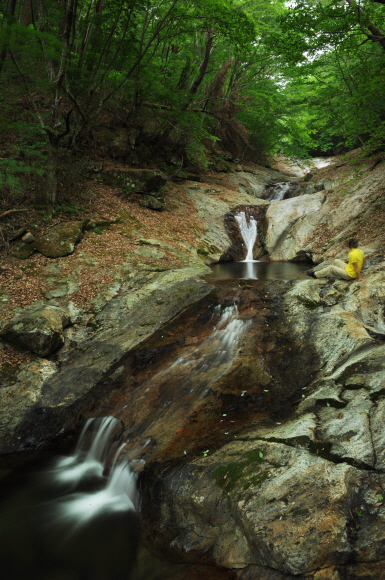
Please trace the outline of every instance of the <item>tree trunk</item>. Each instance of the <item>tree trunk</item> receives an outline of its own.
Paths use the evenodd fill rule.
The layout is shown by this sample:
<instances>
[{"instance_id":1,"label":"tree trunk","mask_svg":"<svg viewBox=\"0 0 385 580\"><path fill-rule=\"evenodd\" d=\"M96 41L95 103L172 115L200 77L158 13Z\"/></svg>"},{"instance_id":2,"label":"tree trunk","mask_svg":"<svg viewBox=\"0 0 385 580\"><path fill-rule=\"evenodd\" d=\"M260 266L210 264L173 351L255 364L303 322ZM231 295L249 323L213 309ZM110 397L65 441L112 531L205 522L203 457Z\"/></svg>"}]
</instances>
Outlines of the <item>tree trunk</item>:
<instances>
[{"instance_id":1,"label":"tree trunk","mask_svg":"<svg viewBox=\"0 0 385 580\"><path fill-rule=\"evenodd\" d=\"M47 212L48 217L52 219L52 216L57 196L57 176L58 160L59 142L59 138L55 135L49 134L49 151L48 155L47 178L46 198Z\"/></svg>"},{"instance_id":2,"label":"tree trunk","mask_svg":"<svg viewBox=\"0 0 385 580\"><path fill-rule=\"evenodd\" d=\"M16 0L11 0L8 11L9 12L5 14L5 19L7 24L10 25L14 17L16 5ZM7 54L8 50L8 42L6 41L3 45L0 52L0 73L2 71Z\"/></svg>"}]
</instances>

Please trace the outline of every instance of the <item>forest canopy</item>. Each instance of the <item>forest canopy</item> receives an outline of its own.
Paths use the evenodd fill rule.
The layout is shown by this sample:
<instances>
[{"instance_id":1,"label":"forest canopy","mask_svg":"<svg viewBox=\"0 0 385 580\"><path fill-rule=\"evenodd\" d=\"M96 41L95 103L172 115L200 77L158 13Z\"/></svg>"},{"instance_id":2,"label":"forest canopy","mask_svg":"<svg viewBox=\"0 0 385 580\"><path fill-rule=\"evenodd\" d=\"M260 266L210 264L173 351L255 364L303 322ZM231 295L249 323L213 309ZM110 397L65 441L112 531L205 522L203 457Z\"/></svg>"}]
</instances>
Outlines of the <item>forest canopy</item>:
<instances>
[{"instance_id":1,"label":"forest canopy","mask_svg":"<svg viewBox=\"0 0 385 580\"><path fill-rule=\"evenodd\" d=\"M143 161L160 158L167 162L166 150L175 152L183 167L206 163L205 152L211 143L243 159L262 160L275 153L304 157L311 155L332 154L363 145L370 153L383 146L385 135L385 0L324 0L320 2L301 0L130 0L0 0L0 100L2 113L0 119L0 185L16 192L23 186L23 174L30 172L43 177L47 185L46 204L51 213L57 200L58 174L63 154L79 157L99 126L105 121L128 128L135 137L135 149Z\"/></svg>"}]
</instances>

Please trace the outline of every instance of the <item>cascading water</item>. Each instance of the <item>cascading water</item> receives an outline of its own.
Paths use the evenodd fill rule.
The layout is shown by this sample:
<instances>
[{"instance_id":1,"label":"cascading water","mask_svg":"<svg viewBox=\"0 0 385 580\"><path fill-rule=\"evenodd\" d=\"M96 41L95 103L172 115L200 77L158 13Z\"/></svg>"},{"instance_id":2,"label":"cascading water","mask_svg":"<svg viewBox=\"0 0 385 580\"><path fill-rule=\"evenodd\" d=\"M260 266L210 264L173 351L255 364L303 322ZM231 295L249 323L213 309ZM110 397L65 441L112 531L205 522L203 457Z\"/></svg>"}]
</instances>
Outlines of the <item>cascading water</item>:
<instances>
[{"instance_id":1,"label":"cascading water","mask_svg":"<svg viewBox=\"0 0 385 580\"><path fill-rule=\"evenodd\" d=\"M55 513L58 519L72 521L76 526L86 523L100 512L134 510L136 479L127 462L117 464L117 460L124 443L119 449L114 460L109 476L103 489L93 492L75 492L64 496L59 504L56 504ZM53 477L57 482L69 484L75 488L82 479L91 477L102 478L110 459L112 444L112 434L120 422L112 416L88 420L81 434L77 447L73 456L58 460L52 472ZM92 438L90 448L86 449L87 436Z\"/></svg>"},{"instance_id":2,"label":"cascading water","mask_svg":"<svg viewBox=\"0 0 385 580\"><path fill-rule=\"evenodd\" d=\"M287 192L293 187L293 183L289 182L284 182L282 183L278 183L273 186L268 186L268 189L272 191L268 198L268 201L272 202L279 201L283 200Z\"/></svg>"},{"instance_id":3,"label":"cascading water","mask_svg":"<svg viewBox=\"0 0 385 580\"><path fill-rule=\"evenodd\" d=\"M211 383L218 380L228 369L232 364L237 354L244 334L251 321L243 321L238 318L238 309L236 305L223 308L219 304L214 310L213 317L220 315L219 320L213 328L212 332L189 357L179 357L168 367L159 373L151 382L163 382L165 378L177 373L179 377L185 375L185 380L194 385L194 391L197 385L203 384L205 393L209 388Z\"/></svg>"},{"instance_id":4,"label":"cascading water","mask_svg":"<svg viewBox=\"0 0 385 580\"><path fill-rule=\"evenodd\" d=\"M98 580L122 579L129 580L134 569L137 548L136 481L136 477L126 461L121 462L119 456L124 444L116 449L119 444L117 435L121 424L114 416L88 420L83 430L74 454L69 457L57 459L46 468L33 472L27 480L24 473L20 481L15 481L14 490L3 495L0 505L0 567L5 579L51 580L55 578Z\"/></svg>"},{"instance_id":5,"label":"cascading water","mask_svg":"<svg viewBox=\"0 0 385 580\"><path fill-rule=\"evenodd\" d=\"M246 247L247 253L246 257L244 261L247 262L253 262L253 250L257 235L257 223L251 215L248 222L245 212L240 212L234 216L239 228Z\"/></svg>"}]
</instances>

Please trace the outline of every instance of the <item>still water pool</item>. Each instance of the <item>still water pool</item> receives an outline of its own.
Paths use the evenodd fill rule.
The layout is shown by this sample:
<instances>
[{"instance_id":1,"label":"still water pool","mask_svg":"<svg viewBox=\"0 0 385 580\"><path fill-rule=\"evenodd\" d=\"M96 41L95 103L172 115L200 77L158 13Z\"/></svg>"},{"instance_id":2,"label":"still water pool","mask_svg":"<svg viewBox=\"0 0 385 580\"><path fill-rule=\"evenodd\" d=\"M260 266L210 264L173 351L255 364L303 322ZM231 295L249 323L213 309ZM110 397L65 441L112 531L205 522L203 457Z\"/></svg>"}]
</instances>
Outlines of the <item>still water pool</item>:
<instances>
[{"instance_id":1,"label":"still water pool","mask_svg":"<svg viewBox=\"0 0 385 580\"><path fill-rule=\"evenodd\" d=\"M308 263L276 262L272 262L252 261L254 262L238 261L240 262L219 263L212 266L212 273L206 277L206 281L229 280L235 279L252 280L284 280L307 279L306 271L312 266Z\"/></svg>"}]
</instances>

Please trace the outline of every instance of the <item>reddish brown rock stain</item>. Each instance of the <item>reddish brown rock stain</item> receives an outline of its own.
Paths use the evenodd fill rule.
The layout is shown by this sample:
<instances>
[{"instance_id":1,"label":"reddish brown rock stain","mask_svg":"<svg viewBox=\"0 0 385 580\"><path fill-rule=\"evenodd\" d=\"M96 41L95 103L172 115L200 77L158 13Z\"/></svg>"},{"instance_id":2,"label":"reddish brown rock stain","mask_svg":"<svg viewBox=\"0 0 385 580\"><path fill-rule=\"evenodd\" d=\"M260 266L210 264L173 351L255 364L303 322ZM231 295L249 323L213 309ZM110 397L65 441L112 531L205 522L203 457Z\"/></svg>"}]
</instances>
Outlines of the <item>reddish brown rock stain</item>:
<instances>
[{"instance_id":1,"label":"reddish brown rock stain","mask_svg":"<svg viewBox=\"0 0 385 580\"><path fill-rule=\"evenodd\" d=\"M306 380L301 376L302 368L309 364L305 359L302 365L294 355L302 350L290 333L290 329L282 323L281 300L282 283L256 284L223 283L217 286L214 292L142 343L124 362L124 371L104 399L93 408L90 415L114 415L124 422L128 442L124 451L130 459L143 458L147 463L156 460L183 460L184 456L200 456L206 450L212 451L242 435L252 423L272 425L294 410L294 401L299 399ZM197 350L210 335L219 318L213 311L218 303L224 307L237 304L240 319L251 321L232 365L218 378L198 374L191 380L189 367L179 365L175 374L166 371L179 357L192 361L197 355ZM289 361L284 354L289 343L293 354Z\"/></svg>"}]
</instances>

